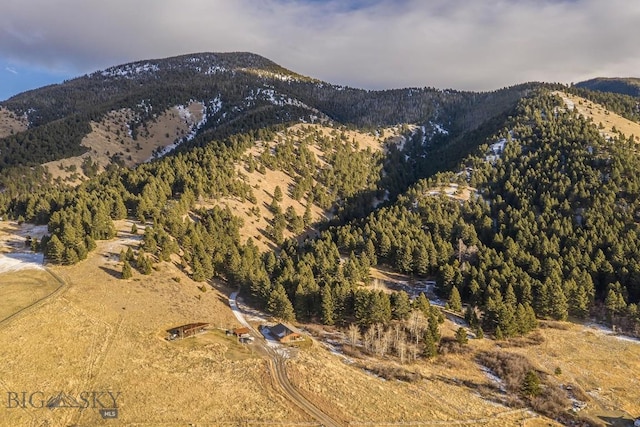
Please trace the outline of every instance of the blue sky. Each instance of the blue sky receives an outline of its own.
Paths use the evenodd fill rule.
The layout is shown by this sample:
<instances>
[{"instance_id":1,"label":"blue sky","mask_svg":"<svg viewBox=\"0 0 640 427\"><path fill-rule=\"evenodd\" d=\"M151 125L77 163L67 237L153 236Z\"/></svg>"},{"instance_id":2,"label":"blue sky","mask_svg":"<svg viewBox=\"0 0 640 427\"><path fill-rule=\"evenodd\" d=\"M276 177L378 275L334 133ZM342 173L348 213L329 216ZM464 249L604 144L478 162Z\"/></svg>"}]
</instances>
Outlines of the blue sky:
<instances>
[{"instance_id":1,"label":"blue sky","mask_svg":"<svg viewBox=\"0 0 640 427\"><path fill-rule=\"evenodd\" d=\"M29 64L23 65L0 60L0 100L3 100L15 94L47 85L61 82L76 76L74 74L63 70L59 71L48 69L44 67L30 66Z\"/></svg>"},{"instance_id":2,"label":"blue sky","mask_svg":"<svg viewBox=\"0 0 640 427\"><path fill-rule=\"evenodd\" d=\"M39 0L3 0L0 10L0 101L20 92L127 62L198 52L249 51L263 55L292 70L334 83L373 89L413 86L427 86L468 90L490 90L527 81L548 81L568 83L598 76L639 76L640 67L637 42L640 38L640 2L627 0L345 0L190 0L186 2L171 0Z\"/></svg>"}]
</instances>

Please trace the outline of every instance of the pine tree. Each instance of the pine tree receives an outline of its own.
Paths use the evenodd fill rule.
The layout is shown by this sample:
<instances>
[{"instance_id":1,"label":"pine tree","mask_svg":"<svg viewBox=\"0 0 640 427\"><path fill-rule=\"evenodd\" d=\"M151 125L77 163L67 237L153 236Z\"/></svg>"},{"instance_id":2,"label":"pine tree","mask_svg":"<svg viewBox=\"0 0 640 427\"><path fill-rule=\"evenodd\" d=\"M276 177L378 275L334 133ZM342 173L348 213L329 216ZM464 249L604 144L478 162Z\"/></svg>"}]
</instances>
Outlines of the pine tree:
<instances>
[{"instance_id":1,"label":"pine tree","mask_svg":"<svg viewBox=\"0 0 640 427\"><path fill-rule=\"evenodd\" d=\"M522 383L521 390L522 394L528 397L536 397L541 393L541 389L540 380L536 372L530 369L526 374Z\"/></svg>"},{"instance_id":2,"label":"pine tree","mask_svg":"<svg viewBox=\"0 0 640 427\"><path fill-rule=\"evenodd\" d=\"M566 320L568 316L568 305L566 297L559 283L555 282L549 286L550 313L551 317L557 320Z\"/></svg>"},{"instance_id":3,"label":"pine tree","mask_svg":"<svg viewBox=\"0 0 640 427\"><path fill-rule=\"evenodd\" d=\"M78 262L80 259L76 250L72 247L67 247L64 249L63 260L62 258L62 263L66 265L72 265Z\"/></svg>"},{"instance_id":4,"label":"pine tree","mask_svg":"<svg viewBox=\"0 0 640 427\"><path fill-rule=\"evenodd\" d=\"M365 252L371 266L373 266L377 265L377 258L376 254L375 247L372 240L368 239L366 242L365 247Z\"/></svg>"},{"instance_id":5,"label":"pine tree","mask_svg":"<svg viewBox=\"0 0 640 427\"><path fill-rule=\"evenodd\" d=\"M47 244L46 251L46 255L48 259L54 263L61 263L65 249L64 245L63 245L56 234L53 234L49 240Z\"/></svg>"},{"instance_id":6,"label":"pine tree","mask_svg":"<svg viewBox=\"0 0 640 427\"><path fill-rule=\"evenodd\" d=\"M398 320L404 320L408 318L410 310L411 309L409 296L404 290L391 294L392 318Z\"/></svg>"},{"instance_id":7,"label":"pine tree","mask_svg":"<svg viewBox=\"0 0 640 427\"><path fill-rule=\"evenodd\" d=\"M131 227L131 234L136 235L137 235L138 231L138 229L136 223L133 223Z\"/></svg>"},{"instance_id":8,"label":"pine tree","mask_svg":"<svg viewBox=\"0 0 640 427\"><path fill-rule=\"evenodd\" d=\"M296 314L296 318L301 319L308 319L308 311L307 302L308 296L306 291L303 286L299 283L296 288L294 295L294 304L293 304Z\"/></svg>"},{"instance_id":9,"label":"pine tree","mask_svg":"<svg viewBox=\"0 0 640 427\"><path fill-rule=\"evenodd\" d=\"M283 199L283 194L281 189L280 186L276 186L274 190L273 199L274 200L278 202L281 202Z\"/></svg>"},{"instance_id":10,"label":"pine tree","mask_svg":"<svg viewBox=\"0 0 640 427\"><path fill-rule=\"evenodd\" d=\"M122 271L122 279L128 279L132 277L132 268L129 262L125 260L123 264Z\"/></svg>"},{"instance_id":11,"label":"pine tree","mask_svg":"<svg viewBox=\"0 0 640 427\"><path fill-rule=\"evenodd\" d=\"M456 312L462 312L462 304L460 295L457 286L453 286L451 292L448 302L448 308L453 311Z\"/></svg>"},{"instance_id":12,"label":"pine tree","mask_svg":"<svg viewBox=\"0 0 640 427\"><path fill-rule=\"evenodd\" d=\"M429 316L431 311L431 307L429 301L424 294L425 293L420 293L418 297L414 300L413 307L414 308L421 311L424 315L425 316Z\"/></svg>"},{"instance_id":13,"label":"pine tree","mask_svg":"<svg viewBox=\"0 0 640 427\"><path fill-rule=\"evenodd\" d=\"M309 227L311 225L313 218L312 213L312 209L311 211L312 206L311 202L308 201L305 207L305 211L303 215L303 223L305 227Z\"/></svg>"},{"instance_id":14,"label":"pine tree","mask_svg":"<svg viewBox=\"0 0 640 427\"><path fill-rule=\"evenodd\" d=\"M456 335L455 335L457 343L461 345L464 345L468 343L467 330L463 327L459 327L456 332Z\"/></svg>"},{"instance_id":15,"label":"pine tree","mask_svg":"<svg viewBox=\"0 0 640 427\"><path fill-rule=\"evenodd\" d=\"M293 307L288 297L284 288L281 284L277 284L275 288L272 290L267 303L267 310L275 317L281 319L284 321L291 321L295 320L295 315Z\"/></svg>"},{"instance_id":16,"label":"pine tree","mask_svg":"<svg viewBox=\"0 0 640 427\"><path fill-rule=\"evenodd\" d=\"M328 325L333 325L335 321L335 315L334 310L335 310L332 293L330 287L326 284L322 289L321 297L322 299L322 305L321 310L322 320L323 324Z\"/></svg>"},{"instance_id":17,"label":"pine tree","mask_svg":"<svg viewBox=\"0 0 640 427\"><path fill-rule=\"evenodd\" d=\"M433 335L431 328L426 328L423 337L423 343L424 347L423 350L423 356L426 358L434 358L437 354L437 339Z\"/></svg>"}]
</instances>

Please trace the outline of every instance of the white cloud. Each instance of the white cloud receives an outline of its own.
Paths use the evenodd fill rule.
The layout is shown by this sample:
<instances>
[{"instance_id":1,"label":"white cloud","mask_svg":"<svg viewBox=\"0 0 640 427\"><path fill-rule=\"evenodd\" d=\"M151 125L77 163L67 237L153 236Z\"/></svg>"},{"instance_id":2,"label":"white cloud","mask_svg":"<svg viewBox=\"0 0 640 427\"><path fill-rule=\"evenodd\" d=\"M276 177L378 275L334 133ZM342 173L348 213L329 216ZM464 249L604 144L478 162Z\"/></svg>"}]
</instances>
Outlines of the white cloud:
<instances>
[{"instance_id":1,"label":"white cloud","mask_svg":"<svg viewBox=\"0 0 640 427\"><path fill-rule=\"evenodd\" d=\"M6 71L15 75L19 74L18 73L14 68L10 67L6 66L8 67L5 67L5 71Z\"/></svg>"},{"instance_id":2,"label":"white cloud","mask_svg":"<svg viewBox=\"0 0 640 427\"><path fill-rule=\"evenodd\" d=\"M23 0L4 3L0 23L0 54L15 63L70 70L82 73L129 61L204 51L251 51L267 57L292 70L336 83L373 88L409 86L453 87L460 89L491 89L526 81L536 80L569 82L599 75L626 76L635 74L640 68L636 45L640 35L640 2L621 0L497 0L472 1L458 0L383 0L351 2L337 0L304 2L291 0L191 0L187 2L168 0L112 0L103 2L82 0Z\"/></svg>"}]
</instances>

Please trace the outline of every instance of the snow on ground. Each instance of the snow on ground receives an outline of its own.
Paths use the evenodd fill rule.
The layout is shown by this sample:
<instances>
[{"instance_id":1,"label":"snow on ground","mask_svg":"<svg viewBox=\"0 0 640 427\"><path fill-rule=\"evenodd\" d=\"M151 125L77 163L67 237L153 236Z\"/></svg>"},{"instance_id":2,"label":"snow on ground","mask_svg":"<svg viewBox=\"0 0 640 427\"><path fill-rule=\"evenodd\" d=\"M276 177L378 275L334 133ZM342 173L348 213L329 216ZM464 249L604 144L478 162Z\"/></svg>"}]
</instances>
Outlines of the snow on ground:
<instances>
[{"instance_id":1,"label":"snow on ground","mask_svg":"<svg viewBox=\"0 0 640 427\"><path fill-rule=\"evenodd\" d=\"M208 107L203 103L201 114L201 120L194 125L195 118L188 108L188 106L180 105L176 106L178 113L183 120L187 121L190 127L190 132L185 136L166 146L158 152L151 156L146 162L162 157L174 150L180 145L184 143L192 140L207 122L209 116L212 116L222 109L220 94L215 99L211 100ZM196 101L191 101L192 103Z\"/></svg>"},{"instance_id":2,"label":"snow on ground","mask_svg":"<svg viewBox=\"0 0 640 427\"><path fill-rule=\"evenodd\" d=\"M633 343L640 344L640 338L633 337L619 334L615 332L610 328L604 325L599 324L595 323L586 323L585 326L584 331L594 332L608 336L612 338Z\"/></svg>"},{"instance_id":3,"label":"snow on ground","mask_svg":"<svg viewBox=\"0 0 640 427\"><path fill-rule=\"evenodd\" d=\"M506 393L506 389L504 381L488 368L486 366L480 365L479 366L480 368L490 381L496 385L501 392Z\"/></svg>"},{"instance_id":4,"label":"snow on ground","mask_svg":"<svg viewBox=\"0 0 640 427\"><path fill-rule=\"evenodd\" d=\"M437 132L441 134L448 135L449 133L449 131L443 128L441 124L431 122L432 125L436 131Z\"/></svg>"},{"instance_id":5,"label":"snow on ground","mask_svg":"<svg viewBox=\"0 0 640 427\"><path fill-rule=\"evenodd\" d=\"M131 64L115 67L109 68L101 72L100 74L105 77L118 77L133 78L135 75L143 73L153 73L158 72L160 68L157 64L147 63L137 65L135 64Z\"/></svg>"},{"instance_id":6,"label":"snow on ground","mask_svg":"<svg viewBox=\"0 0 640 427\"><path fill-rule=\"evenodd\" d=\"M41 226L27 223L19 224L15 222L0 222L0 273L4 273L29 269L42 269L44 259L42 254L31 252L26 243L27 237L29 237L41 240L43 235L48 234L47 225Z\"/></svg>"},{"instance_id":7,"label":"snow on ground","mask_svg":"<svg viewBox=\"0 0 640 427\"><path fill-rule=\"evenodd\" d=\"M237 302L237 298L238 292L233 292L229 298L229 303L231 308L234 315L241 325L246 326L244 327L252 328L248 322L243 315L239 307Z\"/></svg>"},{"instance_id":8,"label":"snow on ground","mask_svg":"<svg viewBox=\"0 0 640 427\"><path fill-rule=\"evenodd\" d=\"M8 254L0 254L0 273L5 273L31 269L44 269L43 264L44 259L43 254L35 253L12 253Z\"/></svg>"}]
</instances>

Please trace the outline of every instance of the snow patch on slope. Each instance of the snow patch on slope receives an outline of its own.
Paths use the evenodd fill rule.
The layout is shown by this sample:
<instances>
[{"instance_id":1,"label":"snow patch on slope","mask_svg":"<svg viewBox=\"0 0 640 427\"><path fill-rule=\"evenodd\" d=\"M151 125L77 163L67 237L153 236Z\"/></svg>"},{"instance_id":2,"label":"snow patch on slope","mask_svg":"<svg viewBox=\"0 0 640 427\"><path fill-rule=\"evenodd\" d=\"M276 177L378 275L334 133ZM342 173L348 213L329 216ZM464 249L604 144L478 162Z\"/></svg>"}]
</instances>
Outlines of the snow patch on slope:
<instances>
[{"instance_id":1,"label":"snow patch on slope","mask_svg":"<svg viewBox=\"0 0 640 427\"><path fill-rule=\"evenodd\" d=\"M147 74L154 73L160 70L159 66L157 64L149 63L145 63L141 64L130 64L117 67L108 68L100 73L103 77L117 77L132 78L138 75L143 74Z\"/></svg>"},{"instance_id":2,"label":"snow patch on slope","mask_svg":"<svg viewBox=\"0 0 640 427\"><path fill-rule=\"evenodd\" d=\"M222 102L219 94L215 99L211 100L208 105L204 103L203 104L200 121L192 126L188 134L169 145L156 152L148 161L165 156L182 144L186 142L191 141L206 124L209 118L221 110L222 106ZM182 119L188 122L193 122L195 118L188 108L188 106L182 105L178 105L175 107ZM190 104L196 101L191 101Z\"/></svg>"}]
</instances>

